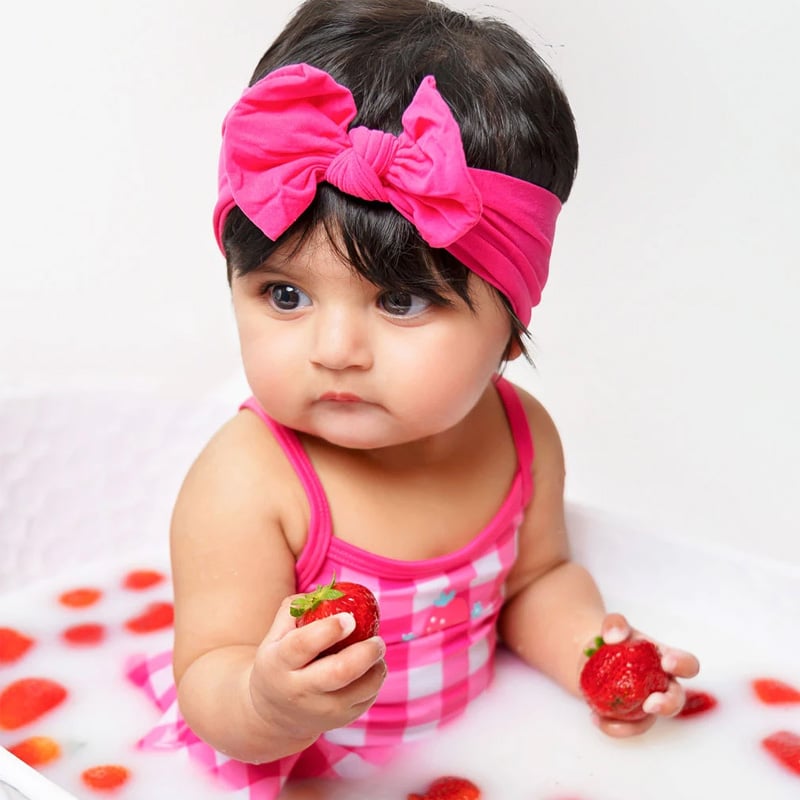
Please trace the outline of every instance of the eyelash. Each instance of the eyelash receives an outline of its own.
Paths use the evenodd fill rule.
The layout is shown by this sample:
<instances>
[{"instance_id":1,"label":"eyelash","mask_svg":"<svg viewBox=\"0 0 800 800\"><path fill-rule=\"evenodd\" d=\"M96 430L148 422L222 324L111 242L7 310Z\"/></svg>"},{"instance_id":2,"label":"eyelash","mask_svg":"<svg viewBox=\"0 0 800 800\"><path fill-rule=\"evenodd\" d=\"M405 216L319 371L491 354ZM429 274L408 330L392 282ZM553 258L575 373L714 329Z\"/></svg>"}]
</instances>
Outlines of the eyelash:
<instances>
[{"instance_id":1,"label":"eyelash","mask_svg":"<svg viewBox=\"0 0 800 800\"><path fill-rule=\"evenodd\" d=\"M258 289L258 294L261 296L266 296L269 292L276 284L278 282L272 281L266 282L260 285Z\"/></svg>"},{"instance_id":2,"label":"eyelash","mask_svg":"<svg viewBox=\"0 0 800 800\"><path fill-rule=\"evenodd\" d=\"M301 289L293 284L283 281L271 281L265 283L260 289L260 295L265 298L270 305L278 311L286 313L297 310L304 306L299 306L296 308L280 308L275 298L270 294L279 288L290 290L295 293L298 298L301 296L308 298L308 295Z\"/></svg>"},{"instance_id":3,"label":"eyelash","mask_svg":"<svg viewBox=\"0 0 800 800\"><path fill-rule=\"evenodd\" d=\"M393 290L385 290L380 293L375 303L379 308L390 316L399 319L406 318L413 318L419 316L431 307L439 306L443 304L433 299L402 289L397 289ZM424 308L416 313L408 315L398 314L393 314L385 308L388 299L395 295L407 295L411 298L422 302L426 304ZM277 287L287 287L307 296L305 292L295 285L284 281L273 281L264 282L258 289L258 294L272 303L272 298L268 295ZM291 309L279 309L283 311L288 311Z\"/></svg>"}]
</instances>

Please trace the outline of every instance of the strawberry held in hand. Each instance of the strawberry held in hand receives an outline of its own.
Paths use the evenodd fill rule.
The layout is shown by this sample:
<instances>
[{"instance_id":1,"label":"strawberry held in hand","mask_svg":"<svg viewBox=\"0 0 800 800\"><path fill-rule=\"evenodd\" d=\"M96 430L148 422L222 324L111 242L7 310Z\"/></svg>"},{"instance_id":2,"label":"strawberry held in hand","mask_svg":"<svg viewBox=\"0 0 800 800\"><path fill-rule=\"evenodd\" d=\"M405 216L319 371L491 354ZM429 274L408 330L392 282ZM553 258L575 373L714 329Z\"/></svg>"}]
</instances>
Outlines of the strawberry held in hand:
<instances>
[{"instance_id":1,"label":"strawberry held in hand","mask_svg":"<svg viewBox=\"0 0 800 800\"><path fill-rule=\"evenodd\" d=\"M641 706L652 692L664 692L668 689L670 677L661 667L661 654L653 643L646 640L630 640L617 644L607 644L599 636L595 641L595 646L585 651L589 659L583 668L580 678L581 689L590 707L603 717L627 721L643 720L647 715Z\"/></svg>"},{"instance_id":2,"label":"strawberry held in hand","mask_svg":"<svg viewBox=\"0 0 800 800\"><path fill-rule=\"evenodd\" d=\"M290 609L292 616L296 617L296 627L301 627L311 622L344 612L350 613L355 619L355 628L347 637L323 651L320 656L336 653L350 645L377 635L379 628L379 609L376 598L370 590L361 584L346 582L336 582L335 574L330 584L322 586L318 586L316 590L292 601Z\"/></svg>"}]
</instances>

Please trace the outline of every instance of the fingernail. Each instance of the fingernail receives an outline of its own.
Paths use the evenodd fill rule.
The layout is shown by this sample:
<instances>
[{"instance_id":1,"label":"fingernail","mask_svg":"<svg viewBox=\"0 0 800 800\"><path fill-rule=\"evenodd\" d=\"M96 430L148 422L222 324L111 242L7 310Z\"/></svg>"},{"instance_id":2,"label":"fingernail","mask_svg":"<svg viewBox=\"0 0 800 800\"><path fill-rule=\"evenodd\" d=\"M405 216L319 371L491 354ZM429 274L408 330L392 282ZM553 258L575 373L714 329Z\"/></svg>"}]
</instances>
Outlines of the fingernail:
<instances>
[{"instance_id":1,"label":"fingernail","mask_svg":"<svg viewBox=\"0 0 800 800\"><path fill-rule=\"evenodd\" d=\"M660 693L654 693L647 697L641 708L648 714L657 714L662 708L663 695Z\"/></svg>"},{"instance_id":2,"label":"fingernail","mask_svg":"<svg viewBox=\"0 0 800 800\"><path fill-rule=\"evenodd\" d=\"M662 668L665 672L672 673L677 669L678 664L678 660L676 656L670 653L663 656L662 659Z\"/></svg>"},{"instance_id":3,"label":"fingernail","mask_svg":"<svg viewBox=\"0 0 800 800\"><path fill-rule=\"evenodd\" d=\"M341 627L344 634L349 634L356 628L356 622L354 616L348 612L342 612L336 615L339 621Z\"/></svg>"},{"instance_id":4,"label":"fingernail","mask_svg":"<svg viewBox=\"0 0 800 800\"><path fill-rule=\"evenodd\" d=\"M621 628L613 627L606 631L603 637L604 641L608 644L615 644L623 642L627 637L627 631Z\"/></svg>"}]
</instances>

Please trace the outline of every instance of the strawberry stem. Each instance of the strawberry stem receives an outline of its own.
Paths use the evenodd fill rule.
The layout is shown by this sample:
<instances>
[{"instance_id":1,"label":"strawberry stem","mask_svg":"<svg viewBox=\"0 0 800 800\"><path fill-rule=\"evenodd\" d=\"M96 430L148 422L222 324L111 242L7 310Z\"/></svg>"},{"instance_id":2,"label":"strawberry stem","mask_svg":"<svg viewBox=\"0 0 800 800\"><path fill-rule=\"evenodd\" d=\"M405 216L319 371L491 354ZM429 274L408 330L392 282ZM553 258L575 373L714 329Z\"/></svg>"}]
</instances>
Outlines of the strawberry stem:
<instances>
[{"instance_id":1,"label":"strawberry stem","mask_svg":"<svg viewBox=\"0 0 800 800\"><path fill-rule=\"evenodd\" d=\"M328 585L318 585L315 590L293 600L290 606L290 612L293 617L300 617L316 608L319 604L325 601L334 600L343 597L345 593L339 590L334 588L336 581L335 571L331 581Z\"/></svg>"},{"instance_id":2,"label":"strawberry stem","mask_svg":"<svg viewBox=\"0 0 800 800\"><path fill-rule=\"evenodd\" d=\"M594 640L592 645L588 647L584 650L584 655L590 657L596 653L605 643L601 636L597 636Z\"/></svg>"}]
</instances>

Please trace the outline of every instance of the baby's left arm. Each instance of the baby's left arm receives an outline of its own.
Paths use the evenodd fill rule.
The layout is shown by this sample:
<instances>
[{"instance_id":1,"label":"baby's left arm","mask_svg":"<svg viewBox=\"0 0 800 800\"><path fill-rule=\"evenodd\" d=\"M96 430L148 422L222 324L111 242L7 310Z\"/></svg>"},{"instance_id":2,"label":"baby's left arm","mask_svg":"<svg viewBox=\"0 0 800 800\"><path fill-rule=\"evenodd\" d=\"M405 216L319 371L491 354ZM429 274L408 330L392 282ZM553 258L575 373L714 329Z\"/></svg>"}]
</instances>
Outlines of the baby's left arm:
<instances>
[{"instance_id":1,"label":"baby's left arm","mask_svg":"<svg viewBox=\"0 0 800 800\"><path fill-rule=\"evenodd\" d=\"M536 450L533 468L534 494L520 530L519 557L507 581L507 599L499 621L499 632L506 645L522 659L551 677L571 693L580 696L579 675L586 658L583 651L599 634L609 643L629 638L647 638L632 629L623 615L606 613L602 598L593 578L586 569L570 560L564 513L564 460L558 433L549 415L535 399L520 390L520 395L527 412ZM688 653L659 645L662 655L662 666L673 676L667 692L651 695L647 703L648 718L638 722L618 722L603 718L594 719L602 731L613 736L628 736L643 732L652 725L657 716L672 716L683 707L684 692L674 677L689 678L700 669L696 658Z\"/></svg>"}]
</instances>

